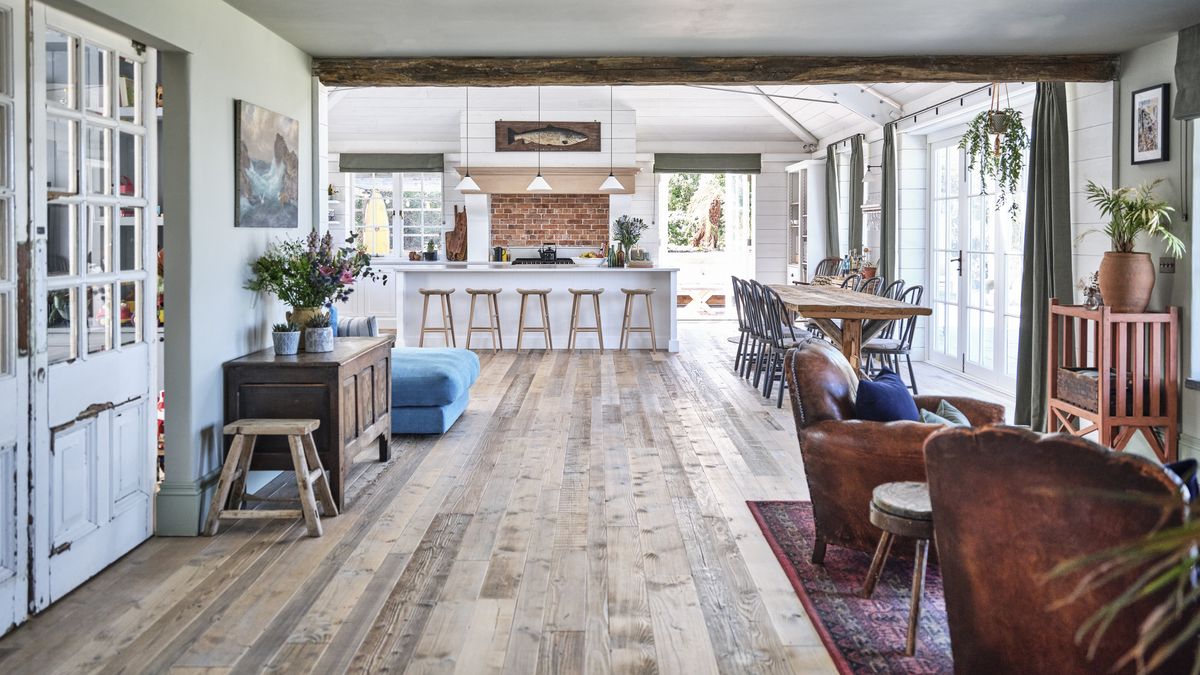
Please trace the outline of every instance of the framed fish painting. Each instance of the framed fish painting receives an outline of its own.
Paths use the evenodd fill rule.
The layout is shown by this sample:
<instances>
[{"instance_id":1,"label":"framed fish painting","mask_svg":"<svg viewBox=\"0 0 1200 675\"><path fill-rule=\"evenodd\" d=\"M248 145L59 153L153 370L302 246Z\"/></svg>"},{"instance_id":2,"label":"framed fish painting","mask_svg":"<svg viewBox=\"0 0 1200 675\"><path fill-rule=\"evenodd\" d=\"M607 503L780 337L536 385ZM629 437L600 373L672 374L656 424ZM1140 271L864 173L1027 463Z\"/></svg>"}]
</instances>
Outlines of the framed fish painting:
<instances>
[{"instance_id":1,"label":"framed fish painting","mask_svg":"<svg viewBox=\"0 0 1200 675\"><path fill-rule=\"evenodd\" d=\"M524 122L496 121L496 152L510 151L519 152L543 151L596 152L601 151L601 124L597 122Z\"/></svg>"},{"instance_id":2,"label":"framed fish painting","mask_svg":"<svg viewBox=\"0 0 1200 675\"><path fill-rule=\"evenodd\" d=\"M1169 159L1169 131L1170 119L1168 112L1170 93L1170 83L1164 83L1133 92L1131 96L1132 113L1131 118L1131 164L1165 161Z\"/></svg>"},{"instance_id":3,"label":"framed fish painting","mask_svg":"<svg viewBox=\"0 0 1200 675\"><path fill-rule=\"evenodd\" d=\"M235 100L235 227L256 228L295 228L299 226L299 122L294 119L242 100Z\"/></svg>"}]
</instances>

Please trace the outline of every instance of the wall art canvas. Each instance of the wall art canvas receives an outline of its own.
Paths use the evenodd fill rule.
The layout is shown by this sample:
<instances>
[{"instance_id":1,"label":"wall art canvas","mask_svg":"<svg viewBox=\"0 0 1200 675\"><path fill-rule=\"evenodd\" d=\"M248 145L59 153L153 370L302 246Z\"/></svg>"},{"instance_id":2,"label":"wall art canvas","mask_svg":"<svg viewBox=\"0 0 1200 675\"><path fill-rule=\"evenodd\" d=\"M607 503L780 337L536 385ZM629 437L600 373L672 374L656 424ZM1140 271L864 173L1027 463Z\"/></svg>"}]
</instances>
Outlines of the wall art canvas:
<instances>
[{"instance_id":1,"label":"wall art canvas","mask_svg":"<svg viewBox=\"0 0 1200 675\"><path fill-rule=\"evenodd\" d=\"M237 100L235 104L235 138L236 186L235 226L251 228L295 228L299 226L299 121L245 101Z\"/></svg>"},{"instance_id":2,"label":"wall art canvas","mask_svg":"<svg viewBox=\"0 0 1200 675\"><path fill-rule=\"evenodd\" d=\"M548 151L599 152L601 148L601 124L596 122L520 122L496 121L496 151Z\"/></svg>"},{"instance_id":3,"label":"wall art canvas","mask_svg":"<svg viewBox=\"0 0 1200 675\"><path fill-rule=\"evenodd\" d=\"M1131 117L1132 123L1132 149L1131 156L1133 164L1163 161L1169 160L1169 84L1165 83L1133 92Z\"/></svg>"}]
</instances>

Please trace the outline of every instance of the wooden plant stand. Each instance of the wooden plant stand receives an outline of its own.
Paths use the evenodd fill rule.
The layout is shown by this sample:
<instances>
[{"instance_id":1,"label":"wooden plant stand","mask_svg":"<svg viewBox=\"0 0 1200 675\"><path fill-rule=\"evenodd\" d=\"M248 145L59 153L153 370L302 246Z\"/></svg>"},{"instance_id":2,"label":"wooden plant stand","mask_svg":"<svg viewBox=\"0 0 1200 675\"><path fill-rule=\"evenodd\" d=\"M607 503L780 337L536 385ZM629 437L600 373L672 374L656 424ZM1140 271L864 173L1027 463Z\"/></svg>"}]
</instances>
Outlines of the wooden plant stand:
<instances>
[{"instance_id":1,"label":"wooden plant stand","mask_svg":"<svg viewBox=\"0 0 1200 675\"><path fill-rule=\"evenodd\" d=\"M1178 307L1159 313L1119 314L1104 306L1093 310L1052 300L1049 314L1048 347L1048 431L1059 431L1081 436L1097 432L1100 444L1122 451L1139 431L1162 462L1175 461L1178 457L1179 423L1179 389Z\"/></svg>"}]
</instances>

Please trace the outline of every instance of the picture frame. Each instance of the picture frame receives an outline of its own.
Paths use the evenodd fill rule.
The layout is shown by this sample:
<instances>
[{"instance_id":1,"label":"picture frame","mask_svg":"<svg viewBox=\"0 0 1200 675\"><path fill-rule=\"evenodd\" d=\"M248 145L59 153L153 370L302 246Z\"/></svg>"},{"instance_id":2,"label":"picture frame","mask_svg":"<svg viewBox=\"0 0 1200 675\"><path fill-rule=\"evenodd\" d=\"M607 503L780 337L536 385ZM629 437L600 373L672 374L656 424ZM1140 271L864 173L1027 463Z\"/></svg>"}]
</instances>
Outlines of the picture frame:
<instances>
[{"instance_id":1,"label":"picture frame","mask_svg":"<svg viewBox=\"0 0 1200 675\"><path fill-rule=\"evenodd\" d=\"M601 152L601 122L525 121L508 121L500 120L495 123L495 152Z\"/></svg>"},{"instance_id":2,"label":"picture frame","mask_svg":"<svg viewBox=\"0 0 1200 675\"><path fill-rule=\"evenodd\" d=\"M299 192L299 122L295 119L243 100L234 100L235 187L234 226L238 228L298 228L300 203Z\"/></svg>"},{"instance_id":3,"label":"picture frame","mask_svg":"<svg viewBox=\"0 0 1200 675\"><path fill-rule=\"evenodd\" d=\"M1170 83L1163 83L1132 92L1131 97L1130 121L1131 127L1131 163L1135 165L1169 160L1170 96Z\"/></svg>"}]
</instances>

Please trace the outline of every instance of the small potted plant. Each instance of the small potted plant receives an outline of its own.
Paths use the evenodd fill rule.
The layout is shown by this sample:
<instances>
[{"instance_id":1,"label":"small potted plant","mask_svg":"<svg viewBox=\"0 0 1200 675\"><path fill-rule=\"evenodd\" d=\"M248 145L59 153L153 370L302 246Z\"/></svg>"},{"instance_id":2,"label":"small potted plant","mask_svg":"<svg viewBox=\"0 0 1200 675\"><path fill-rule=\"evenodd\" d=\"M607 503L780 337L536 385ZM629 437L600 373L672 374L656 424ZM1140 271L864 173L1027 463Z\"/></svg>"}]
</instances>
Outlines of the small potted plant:
<instances>
[{"instance_id":1,"label":"small potted plant","mask_svg":"<svg viewBox=\"0 0 1200 675\"><path fill-rule=\"evenodd\" d=\"M333 350L334 339L330 316L324 313L319 313L310 318L304 331L305 351L313 353L329 352Z\"/></svg>"},{"instance_id":2,"label":"small potted plant","mask_svg":"<svg viewBox=\"0 0 1200 675\"><path fill-rule=\"evenodd\" d=\"M624 261L629 259L630 250L636 245L648 227L642 219L623 215L613 221L612 230L613 238L619 243L621 250L617 253L620 261L617 266L624 266Z\"/></svg>"},{"instance_id":3,"label":"small potted plant","mask_svg":"<svg viewBox=\"0 0 1200 675\"><path fill-rule=\"evenodd\" d=\"M437 243L432 239L427 242L424 254L424 261L436 261L438 258Z\"/></svg>"},{"instance_id":4,"label":"small potted plant","mask_svg":"<svg viewBox=\"0 0 1200 675\"><path fill-rule=\"evenodd\" d=\"M1019 190L1025 151L1029 144L1029 137L1023 121L1021 112L1010 107L1000 108L999 89L994 86L995 93L991 107L972 119L960 141L959 148L966 151L970 170L978 172L981 184L981 194L987 194L990 188L989 181L994 182L997 190L997 208L1007 204L1014 222L1018 214L1018 203L1009 198Z\"/></svg>"},{"instance_id":5,"label":"small potted plant","mask_svg":"<svg viewBox=\"0 0 1200 675\"><path fill-rule=\"evenodd\" d=\"M279 323L274 325L272 335L275 353L278 355L296 355L299 349L300 335L300 329L294 324L288 322L286 323Z\"/></svg>"},{"instance_id":6,"label":"small potted plant","mask_svg":"<svg viewBox=\"0 0 1200 675\"><path fill-rule=\"evenodd\" d=\"M1178 258L1185 253L1184 243L1169 230L1173 209L1166 201L1156 197L1153 192L1162 179L1134 188L1126 187L1107 189L1090 180L1087 186L1088 201L1097 207L1102 215L1110 220L1103 231L1111 239L1111 250L1104 253L1099 269L1098 286L1105 303L1117 313L1140 313L1149 305L1155 281L1154 266L1149 253L1135 251L1137 235L1144 233L1162 239L1169 255Z\"/></svg>"}]
</instances>

